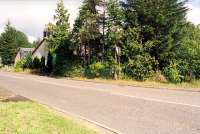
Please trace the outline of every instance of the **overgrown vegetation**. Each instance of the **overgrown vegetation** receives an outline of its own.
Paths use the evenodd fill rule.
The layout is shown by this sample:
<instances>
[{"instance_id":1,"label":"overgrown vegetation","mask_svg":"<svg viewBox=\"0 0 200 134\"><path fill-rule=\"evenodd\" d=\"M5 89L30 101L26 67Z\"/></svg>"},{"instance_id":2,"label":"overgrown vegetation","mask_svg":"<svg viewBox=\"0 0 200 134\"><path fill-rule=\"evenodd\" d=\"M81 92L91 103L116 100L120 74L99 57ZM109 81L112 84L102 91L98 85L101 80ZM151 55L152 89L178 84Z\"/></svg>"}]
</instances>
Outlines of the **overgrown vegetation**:
<instances>
[{"instance_id":1,"label":"overgrown vegetation","mask_svg":"<svg viewBox=\"0 0 200 134\"><path fill-rule=\"evenodd\" d=\"M200 27L186 21L186 15L188 10L185 5L186 1L172 0L168 1L160 0L162 1L154 0L149 1L145 0L128 0L124 1L116 0L84 0L80 8L79 15L75 21L74 28L70 30L68 11L64 7L63 1L61 0L57 6L56 13L54 16L54 23L49 23L47 26L48 37L46 39L49 45L49 54L50 58L49 63L50 72L59 75L77 77L82 76L91 78L128 79L133 79L141 81L152 79L159 71L159 76L162 76L162 80L167 80L174 83L189 82L200 78Z\"/></svg>"}]
</instances>

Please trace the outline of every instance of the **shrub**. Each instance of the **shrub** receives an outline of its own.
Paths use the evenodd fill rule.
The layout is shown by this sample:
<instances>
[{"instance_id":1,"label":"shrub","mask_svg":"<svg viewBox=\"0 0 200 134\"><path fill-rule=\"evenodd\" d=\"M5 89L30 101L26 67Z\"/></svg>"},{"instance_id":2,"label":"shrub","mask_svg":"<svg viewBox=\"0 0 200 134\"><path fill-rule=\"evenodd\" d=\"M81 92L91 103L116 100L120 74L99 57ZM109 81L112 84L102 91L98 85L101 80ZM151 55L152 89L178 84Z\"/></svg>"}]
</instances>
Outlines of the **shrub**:
<instances>
[{"instance_id":1,"label":"shrub","mask_svg":"<svg viewBox=\"0 0 200 134\"><path fill-rule=\"evenodd\" d=\"M15 71L19 71L23 69L24 61L25 60L21 60L17 61L14 67Z\"/></svg>"},{"instance_id":2,"label":"shrub","mask_svg":"<svg viewBox=\"0 0 200 134\"><path fill-rule=\"evenodd\" d=\"M175 63L171 63L168 68L167 66L164 70L164 72L166 76L169 81L174 83L178 83L183 82L181 81L185 78L181 75L180 76L180 72L177 68L177 64Z\"/></svg>"},{"instance_id":3,"label":"shrub","mask_svg":"<svg viewBox=\"0 0 200 134\"><path fill-rule=\"evenodd\" d=\"M182 59L175 61L176 63L176 68L178 71L180 76L181 74L182 78L182 81L189 81L191 79L190 76L191 78L190 74L191 70L191 66L187 60L180 60Z\"/></svg>"},{"instance_id":4,"label":"shrub","mask_svg":"<svg viewBox=\"0 0 200 134\"><path fill-rule=\"evenodd\" d=\"M168 82L166 78L162 73L161 71L156 71L153 75L151 79L151 80L162 83L167 83Z\"/></svg>"},{"instance_id":5,"label":"shrub","mask_svg":"<svg viewBox=\"0 0 200 134\"><path fill-rule=\"evenodd\" d=\"M143 80L141 81L149 79L153 74L154 72L153 68L155 67L157 63L155 59L148 55L142 56L144 55L137 55L134 59L130 59L126 65L125 63L125 71L124 71L126 75L130 78L133 78L137 80Z\"/></svg>"},{"instance_id":6,"label":"shrub","mask_svg":"<svg viewBox=\"0 0 200 134\"><path fill-rule=\"evenodd\" d=\"M86 77L93 78L98 77L96 78L100 77L105 78L109 78L113 77L112 74L113 76L112 71L112 67L105 63L99 62L95 62L90 65L89 66L85 71L85 73Z\"/></svg>"},{"instance_id":7,"label":"shrub","mask_svg":"<svg viewBox=\"0 0 200 134\"><path fill-rule=\"evenodd\" d=\"M200 77L200 60L198 59L192 58L194 59L192 59L189 61L180 59L174 62L176 62L176 67L179 72L180 76L181 74L182 81L191 81L193 79L199 79Z\"/></svg>"},{"instance_id":8,"label":"shrub","mask_svg":"<svg viewBox=\"0 0 200 134\"><path fill-rule=\"evenodd\" d=\"M32 60L32 56L33 55L29 54L23 59L24 61L23 66L24 70L26 68L30 68L28 69L32 68L33 64Z\"/></svg>"},{"instance_id":9,"label":"shrub","mask_svg":"<svg viewBox=\"0 0 200 134\"><path fill-rule=\"evenodd\" d=\"M196 60L192 60L192 64L191 67L193 71L193 73L196 79L200 79L200 59L194 59Z\"/></svg>"},{"instance_id":10,"label":"shrub","mask_svg":"<svg viewBox=\"0 0 200 134\"><path fill-rule=\"evenodd\" d=\"M27 56L22 59L18 61L17 62L15 65L15 67L14 67L16 71L19 71L21 69L28 69L32 68L33 64L32 60L32 56L33 55L29 54Z\"/></svg>"},{"instance_id":11,"label":"shrub","mask_svg":"<svg viewBox=\"0 0 200 134\"><path fill-rule=\"evenodd\" d=\"M63 59L61 62L61 60L57 61L57 63L54 67L53 72L54 74L59 76L74 77L83 77L84 75L84 68L77 62L72 61L68 60L64 59L66 60Z\"/></svg>"},{"instance_id":12,"label":"shrub","mask_svg":"<svg viewBox=\"0 0 200 134\"><path fill-rule=\"evenodd\" d=\"M33 60L33 69L39 69L41 67L41 63L39 58L37 57L36 56Z\"/></svg>"},{"instance_id":13,"label":"shrub","mask_svg":"<svg viewBox=\"0 0 200 134\"><path fill-rule=\"evenodd\" d=\"M65 76L70 77L83 77L84 73L84 69L81 65L77 64L75 65L74 63L74 65L67 68L67 70L65 70Z\"/></svg>"},{"instance_id":14,"label":"shrub","mask_svg":"<svg viewBox=\"0 0 200 134\"><path fill-rule=\"evenodd\" d=\"M51 73L53 70L53 58L52 54L49 53L47 59L46 73Z\"/></svg>"},{"instance_id":15,"label":"shrub","mask_svg":"<svg viewBox=\"0 0 200 134\"><path fill-rule=\"evenodd\" d=\"M45 57L42 57L40 62L40 66L41 72L43 72L44 73L46 69L45 62Z\"/></svg>"},{"instance_id":16,"label":"shrub","mask_svg":"<svg viewBox=\"0 0 200 134\"><path fill-rule=\"evenodd\" d=\"M92 76L96 77L100 77L101 71L101 70L105 68L104 64L100 62L95 62L97 63L94 63L90 65L89 64L89 69Z\"/></svg>"}]
</instances>

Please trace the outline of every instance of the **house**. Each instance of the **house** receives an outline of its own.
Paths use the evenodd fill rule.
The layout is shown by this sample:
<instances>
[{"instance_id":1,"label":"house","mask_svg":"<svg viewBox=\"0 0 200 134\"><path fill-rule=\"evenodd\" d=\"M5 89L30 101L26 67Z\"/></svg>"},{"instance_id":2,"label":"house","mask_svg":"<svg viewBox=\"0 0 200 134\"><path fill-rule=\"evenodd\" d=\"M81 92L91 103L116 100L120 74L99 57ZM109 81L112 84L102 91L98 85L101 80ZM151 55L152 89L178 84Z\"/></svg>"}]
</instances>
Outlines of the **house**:
<instances>
[{"instance_id":1,"label":"house","mask_svg":"<svg viewBox=\"0 0 200 134\"><path fill-rule=\"evenodd\" d=\"M15 64L20 60L27 56L28 54L32 54L32 53L34 49L35 48L19 48L19 49L15 58Z\"/></svg>"},{"instance_id":2,"label":"house","mask_svg":"<svg viewBox=\"0 0 200 134\"><path fill-rule=\"evenodd\" d=\"M45 38L41 40L36 47L32 52L32 57L35 58L36 57L40 59L43 57L45 58L45 65L47 65L48 53L47 47L47 43L45 39Z\"/></svg>"},{"instance_id":3,"label":"house","mask_svg":"<svg viewBox=\"0 0 200 134\"><path fill-rule=\"evenodd\" d=\"M34 48L21 48L18 50L17 55L15 59L15 64L20 60L27 56L28 54L32 54L32 57L33 59L37 57L37 58L41 59L43 56L45 59L45 65L47 65L48 55L47 45L46 38L48 36L46 31L44 31L43 39L42 40L38 42L37 46Z\"/></svg>"}]
</instances>

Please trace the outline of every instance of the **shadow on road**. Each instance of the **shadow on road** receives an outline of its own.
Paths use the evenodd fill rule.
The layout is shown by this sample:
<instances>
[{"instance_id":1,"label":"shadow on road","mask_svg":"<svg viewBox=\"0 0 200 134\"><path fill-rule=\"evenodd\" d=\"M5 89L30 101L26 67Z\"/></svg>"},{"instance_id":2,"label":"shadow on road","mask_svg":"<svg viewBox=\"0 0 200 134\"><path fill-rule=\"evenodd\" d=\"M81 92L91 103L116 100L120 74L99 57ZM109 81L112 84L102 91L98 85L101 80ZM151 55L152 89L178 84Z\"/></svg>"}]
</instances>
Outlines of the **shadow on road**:
<instances>
[{"instance_id":1,"label":"shadow on road","mask_svg":"<svg viewBox=\"0 0 200 134\"><path fill-rule=\"evenodd\" d=\"M17 95L10 91L6 89L2 88L0 88L0 101L3 102L12 102L27 101L31 101L29 99L19 95Z\"/></svg>"},{"instance_id":2,"label":"shadow on road","mask_svg":"<svg viewBox=\"0 0 200 134\"><path fill-rule=\"evenodd\" d=\"M9 97L2 100L2 102L16 102L27 101L31 101L25 97L19 95L15 95L10 97Z\"/></svg>"}]
</instances>

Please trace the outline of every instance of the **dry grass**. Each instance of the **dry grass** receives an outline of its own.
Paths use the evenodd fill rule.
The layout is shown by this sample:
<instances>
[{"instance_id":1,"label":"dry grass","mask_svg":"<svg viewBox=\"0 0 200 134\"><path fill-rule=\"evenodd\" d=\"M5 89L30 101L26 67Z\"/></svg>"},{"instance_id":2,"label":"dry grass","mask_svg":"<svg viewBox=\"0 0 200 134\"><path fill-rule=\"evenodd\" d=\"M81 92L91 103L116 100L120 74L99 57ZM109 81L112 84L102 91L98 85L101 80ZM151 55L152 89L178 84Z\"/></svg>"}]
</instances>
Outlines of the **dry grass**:
<instances>
[{"instance_id":1,"label":"dry grass","mask_svg":"<svg viewBox=\"0 0 200 134\"><path fill-rule=\"evenodd\" d=\"M162 82L164 83L153 81L143 81L127 80L120 80L104 79L100 79L98 78L94 79L78 78L73 78L74 80L78 80L87 81L103 83L112 84L116 84L123 85L144 87L157 88L176 89L174 90L185 90L200 91L200 80L197 80L190 83L186 82L178 84L175 84L167 82Z\"/></svg>"}]
</instances>

